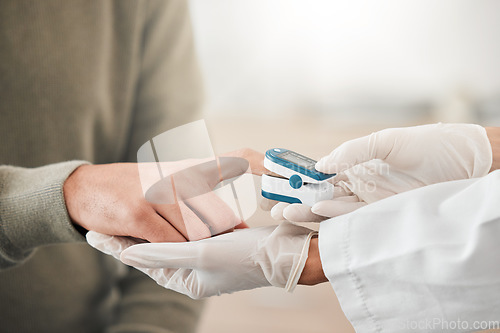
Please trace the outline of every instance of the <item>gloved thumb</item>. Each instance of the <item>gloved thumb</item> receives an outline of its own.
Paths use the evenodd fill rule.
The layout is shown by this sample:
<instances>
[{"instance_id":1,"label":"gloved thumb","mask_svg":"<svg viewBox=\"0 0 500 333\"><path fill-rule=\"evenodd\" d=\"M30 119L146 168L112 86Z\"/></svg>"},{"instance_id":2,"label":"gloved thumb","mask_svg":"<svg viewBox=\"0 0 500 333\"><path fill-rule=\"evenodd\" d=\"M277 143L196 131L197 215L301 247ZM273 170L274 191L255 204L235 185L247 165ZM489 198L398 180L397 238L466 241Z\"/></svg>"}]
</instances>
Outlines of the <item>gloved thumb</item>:
<instances>
[{"instance_id":1,"label":"gloved thumb","mask_svg":"<svg viewBox=\"0 0 500 333\"><path fill-rule=\"evenodd\" d=\"M363 163L373 159L384 159L390 152L393 145L387 140L381 140L381 136L386 137L385 132L381 131L370 135L352 140L344 143L331 152L330 154L320 159L315 166L316 170L321 172L330 174L342 172L354 166L355 165Z\"/></svg>"},{"instance_id":2,"label":"gloved thumb","mask_svg":"<svg viewBox=\"0 0 500 333\"><path fill-rule=\"evenodd\" d=\"M325 219L323 216L319 216L313 213L312 212L310 207L306 205L300 204L291 204L283 209L283 213L282 214L285 219L292 222L320 222Z\"/></svg>"},{"instance_id":3,"label":"gloved thumb","mask_svg":"<svg viewBox=\"0 0 500 333\"><path fill-rule=\"evenodd\" d=\"M364 202L349 200L346 197L337 199L321 201L317 203L311 208L311 212L317 215L327 217L325 218L330 218L346 214L358 209L366 205L366 203Z\"/></svg>"}]
</instances>

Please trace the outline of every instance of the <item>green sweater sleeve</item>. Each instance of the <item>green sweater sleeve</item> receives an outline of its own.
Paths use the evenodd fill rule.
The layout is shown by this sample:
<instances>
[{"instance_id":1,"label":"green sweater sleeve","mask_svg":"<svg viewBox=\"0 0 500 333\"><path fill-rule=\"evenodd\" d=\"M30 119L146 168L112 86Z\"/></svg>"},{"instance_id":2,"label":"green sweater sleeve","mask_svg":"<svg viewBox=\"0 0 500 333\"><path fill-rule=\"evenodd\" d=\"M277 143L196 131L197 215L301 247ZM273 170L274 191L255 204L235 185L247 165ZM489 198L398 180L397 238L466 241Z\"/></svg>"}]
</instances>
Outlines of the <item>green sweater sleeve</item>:
<instances>
[{"instance_id":1,"label":"green sweater sleeve","mask_svg":"<svg viewBox=\"0 0 500 333\"><path fill-rule=\"evenodd\" d=\"M79 166L87 162L81 161L72 161L35 168L26 168L10 166L0 166L0 269L4 269L23 262L37 246L62 242L83 241L85 240L72 225L66 209L63 192L63 184L67 177Z\"/></svg>"},{"instance_id":2,"label":"green sweater sleeve","mask_svg":"<svg viewBox=\"0 0 500 333\"><path fill-rule=\"evenodd\" d=\"M131 267L127 267L128 272L124 278L120 281L120 288L121 300L117 309L115 321L109 325L105 331L107 333L145 332L152 333L191 333L196 331L202 309L204 304L203 300L196 301L176 292L160 287L156 282L141 272Z\"/></svg>"},{"instance_id":3,"label":"green sweater sleeve","mask_svg":"<svg viewBox=\"0 0 500 333\"><path fill-rule=\"evenodd\" d=\"M124 160L129 161L137 161L137 149L149 139L167 130L184 124L199 118L203 96L200 71L197 64L187 1L171 1L157 0L148 2L145 24L140 76L136 95L130 139ZM146 275L130 267L120 284L120 300L115 321L106 329L106 333L144 332L153 333L190 333L195 332L204 301L197 301L162 287Z\"/></svg>"},{"instance_id":4,"label":"green sweater sleeve","mask_svg":"<svg viewBox=\"0 0 500 333\"><path fill-rule=\"evenodd\" d=\"M201 118L201 110L204 97L202 84L201 73L196 57L195 46L187 1L174 1L154 0L147 2L146 8L140 68L130 131L129 141L122 160L136 162L137 158L137 152L140 146L152 138L168 130Z\"/></svg>"}]
</instances>

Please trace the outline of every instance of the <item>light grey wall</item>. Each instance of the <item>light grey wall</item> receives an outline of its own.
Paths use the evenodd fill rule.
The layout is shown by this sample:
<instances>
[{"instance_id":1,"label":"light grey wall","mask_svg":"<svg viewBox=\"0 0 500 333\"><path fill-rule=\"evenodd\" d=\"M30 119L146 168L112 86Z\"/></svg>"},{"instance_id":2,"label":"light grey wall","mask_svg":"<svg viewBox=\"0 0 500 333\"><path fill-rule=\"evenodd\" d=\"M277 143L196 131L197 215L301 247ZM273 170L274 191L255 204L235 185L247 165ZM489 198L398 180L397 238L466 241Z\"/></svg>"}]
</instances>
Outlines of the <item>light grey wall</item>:
<instances>
[{"instance_id":1,"label":"light grey wall","mask_svg":"<svg viewBox=\"0 0 500 333\"><path fill-rule=\"evenodd\" d=\"M451 117L466 120L471 109L477 110L479 104L493 104L500 95L500 0L350 0L191 0L193 18L199 53L205 76L209 97L208 114L252 114L273 115L310 112L317 113L354 114L373 113L380 117L406 116L424 110L434 112L444 119Z\"/></svg>"}]
</instances>

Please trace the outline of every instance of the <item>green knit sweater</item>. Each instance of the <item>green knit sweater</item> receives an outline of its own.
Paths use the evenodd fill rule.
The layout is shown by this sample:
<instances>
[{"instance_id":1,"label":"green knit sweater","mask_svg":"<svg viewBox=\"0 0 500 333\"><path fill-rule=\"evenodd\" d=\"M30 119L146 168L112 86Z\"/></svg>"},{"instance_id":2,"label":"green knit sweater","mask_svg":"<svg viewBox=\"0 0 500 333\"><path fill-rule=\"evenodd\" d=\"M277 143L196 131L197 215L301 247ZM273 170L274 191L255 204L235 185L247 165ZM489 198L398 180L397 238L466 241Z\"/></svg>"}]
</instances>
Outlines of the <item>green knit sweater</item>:
<instances>
[{"instance_id":1,"label":"green knit sweater","mask_svg":"<svg viewBox=\"0 0 500 333\"><path fill-rule=\"evenodd\" d=\"M201 87L196 64L186 0L143 1L139 0L43 0L7 0L0 3L0 332L190 332L194 330L201 307L200 303L159 287L148 277L91 248L73 226L67 214L61 186L74 169L83 163L108 163L120 161L135 161L138 147L153 136L194 119L200 104Z\"/></svg>"}]
</instances>

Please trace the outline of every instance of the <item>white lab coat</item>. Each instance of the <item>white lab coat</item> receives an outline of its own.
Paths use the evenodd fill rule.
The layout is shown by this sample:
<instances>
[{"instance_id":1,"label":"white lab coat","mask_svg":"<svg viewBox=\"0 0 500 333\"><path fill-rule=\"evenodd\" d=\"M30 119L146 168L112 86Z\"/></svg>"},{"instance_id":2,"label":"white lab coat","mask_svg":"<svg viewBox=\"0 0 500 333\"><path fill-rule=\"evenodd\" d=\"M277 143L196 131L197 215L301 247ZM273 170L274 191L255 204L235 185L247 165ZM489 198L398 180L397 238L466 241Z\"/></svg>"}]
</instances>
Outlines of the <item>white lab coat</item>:
<instances>
[{"instance_id":1,"label":"white lab coat","mask_svg":"<svg viewBox=\"0 0 500 333\"><path fill-rule=\"evenodd\" d=\"M500 170L482 178L440 183L400 194L369 205L352 213L322 222L319 234L320 255L324 270L338 297L343 310L357 332L400 332L411 331L464 332L490 328L498 328L500 324Z\"/></svg>"}]
</instances>

